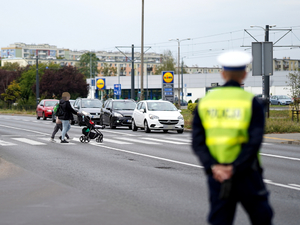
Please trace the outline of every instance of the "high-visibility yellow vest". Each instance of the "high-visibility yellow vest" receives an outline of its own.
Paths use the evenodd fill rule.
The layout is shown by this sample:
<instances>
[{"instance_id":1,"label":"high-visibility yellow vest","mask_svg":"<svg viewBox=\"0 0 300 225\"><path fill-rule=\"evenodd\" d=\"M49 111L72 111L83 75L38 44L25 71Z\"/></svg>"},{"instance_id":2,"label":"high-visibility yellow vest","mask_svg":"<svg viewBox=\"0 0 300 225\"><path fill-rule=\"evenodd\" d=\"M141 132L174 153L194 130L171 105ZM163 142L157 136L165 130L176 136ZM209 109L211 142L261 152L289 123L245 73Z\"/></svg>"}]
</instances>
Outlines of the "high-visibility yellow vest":
<instances>
[{"instance_id":1,"label":"high-visibility yellow vest","mask_svg":"<svg viewBox=\"0 0 300 225\"><path fill-rule=\"evenodd\" d=\"M239 87L222 87L220 88L216 88L205 96L200 102L198 106L198 112L205 130L206 140L206 144L208 147L211 154L218 163L232 163L237 158L240 153L242 144L248 142L248 129L250 124L252 112L252 102L254 95L245 91Z\"/></svg>"}]
</instances>

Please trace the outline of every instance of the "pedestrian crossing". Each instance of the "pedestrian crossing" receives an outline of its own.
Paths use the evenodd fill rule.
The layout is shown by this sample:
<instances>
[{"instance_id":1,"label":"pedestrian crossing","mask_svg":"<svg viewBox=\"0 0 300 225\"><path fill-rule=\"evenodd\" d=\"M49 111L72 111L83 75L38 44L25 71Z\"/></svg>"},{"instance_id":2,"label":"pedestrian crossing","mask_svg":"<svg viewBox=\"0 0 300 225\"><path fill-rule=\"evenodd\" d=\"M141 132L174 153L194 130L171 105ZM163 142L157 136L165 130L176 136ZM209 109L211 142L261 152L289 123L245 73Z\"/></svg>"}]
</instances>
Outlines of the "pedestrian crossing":
<instances>
[{"instance_id":1,"label":"pedestrian crossing","mask_svg":"<svg viewBox=\"0 0 300 225\"><path fill-rule=\"evenodd\" d=\"M168 144L173 145L191 145L191 138L171 138L173 137L154 138L139 136L132 137L116 136L110 136L108 137L104 137L103 142L101 143L96 142L96 139L89 140L92 145L96 143L100 145L102 144L109 145L113 144L122 145L131 145L135 144L146 145L151 145L155 146ZM67 145L77 145L82 144L79 139L79 137L74 138L70 140L68 144L60 143L59 138L52 142L49 137L43 136L42 137L30 136L23 137L5 137L5 140L0 140L0 146L5 146L26 145L39 146L56 144Z\"/></svg>"}]
</instances>

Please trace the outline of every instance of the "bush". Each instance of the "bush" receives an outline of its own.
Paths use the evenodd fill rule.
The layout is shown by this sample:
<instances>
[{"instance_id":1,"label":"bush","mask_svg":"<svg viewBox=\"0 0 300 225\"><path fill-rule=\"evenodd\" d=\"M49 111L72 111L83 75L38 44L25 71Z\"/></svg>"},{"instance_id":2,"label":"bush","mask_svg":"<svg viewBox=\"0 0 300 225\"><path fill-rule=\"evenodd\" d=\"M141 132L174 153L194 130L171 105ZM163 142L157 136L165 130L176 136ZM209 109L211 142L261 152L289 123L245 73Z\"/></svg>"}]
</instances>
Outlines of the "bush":
<instances>
[{"instance_id":1,"label":"bush","mask_svg":"<svg viewBox=\"0 0 300 225\"><path fill-rule=\"evenodd\" d=\"M189 99L188 104L193 102L191 101L193 100L190 100Z\"/></svg>"},{"instance_id":2,"label":"bush","mask_svg":"<svg viewBox=\"0 0 300 225\"><path fill-rule=\"evenodd\" d=\"M199 98L195 100L195 103L198 103L199 99Z\"/></svg>"},{"instance_id":3,"label":"bush","mask_svg":"<svg viewBox=\"0 0 300 225\"><path fill-rule=\"evenodd\" d=\"M189 103L187 109L188 107L189 112L192 114L194 114L195 108L197 107L197 103Z\"/></svg>"}]
</instances>

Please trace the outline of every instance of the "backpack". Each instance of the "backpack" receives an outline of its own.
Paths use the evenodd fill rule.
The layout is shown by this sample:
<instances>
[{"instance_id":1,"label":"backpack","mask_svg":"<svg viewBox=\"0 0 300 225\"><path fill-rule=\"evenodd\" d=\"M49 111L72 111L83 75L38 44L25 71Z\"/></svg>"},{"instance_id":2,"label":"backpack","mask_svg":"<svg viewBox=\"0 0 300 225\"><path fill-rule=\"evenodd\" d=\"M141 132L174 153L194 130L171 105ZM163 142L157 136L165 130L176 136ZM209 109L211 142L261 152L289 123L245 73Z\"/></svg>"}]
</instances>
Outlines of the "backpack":
<instances>
[{"instance_id":1,"label":"backpack","mask_svg":"<svg viewBox=\"0 0 300 225\"><path fill-rule=\"evenodd\" d=\"M54 114L56 115L57 111L59 107L59 103L57 103L53 109Z\"/></svg>"},{"instance_id":2,"label":"backpack","mask_svg":"<svg viewBox=\"0 0 300 225\"><path fill-rule=\"evenodd\" d=\"M64 114L62 109L59 105L61 104L58 104L55 115L58 117L60 116L64 116L62 115Z\"/></svg>"}]
</instances>

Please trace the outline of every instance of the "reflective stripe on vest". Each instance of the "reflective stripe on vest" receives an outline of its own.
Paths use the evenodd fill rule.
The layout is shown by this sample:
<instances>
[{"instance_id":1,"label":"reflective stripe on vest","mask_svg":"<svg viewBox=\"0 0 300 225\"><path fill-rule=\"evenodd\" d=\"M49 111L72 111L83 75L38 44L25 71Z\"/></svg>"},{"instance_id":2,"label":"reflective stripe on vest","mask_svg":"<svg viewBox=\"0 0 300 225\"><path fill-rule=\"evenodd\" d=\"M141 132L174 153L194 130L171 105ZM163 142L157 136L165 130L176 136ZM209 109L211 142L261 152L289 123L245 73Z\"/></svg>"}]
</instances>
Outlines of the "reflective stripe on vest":
<instances>
[{"instance_id":1,"label":"reflective stripe on vest","mask_svg":"<svg viewBox=\"0 0 300 225\"><path fill-rule=\"evenodd\" d=\"M206 139L206 143L212 156L220 163L232 163L238 156L241 150L241 144L248 142L248 129L250 124L252 111L252 102L254 95L245 91L241 88L237 87L222 87L220 88L216 88L205 96L200 102L198 106L198 112L205 130Z\"/></svg>"}]
</instances>

